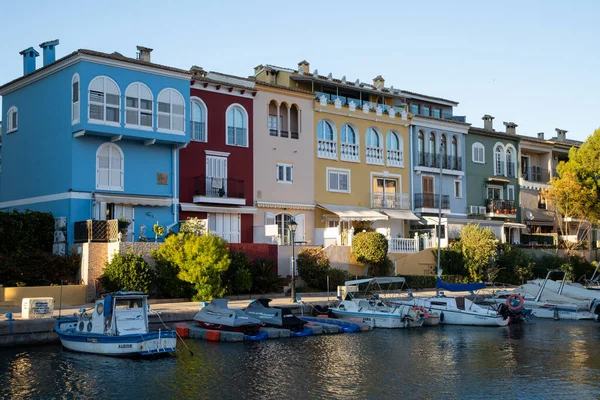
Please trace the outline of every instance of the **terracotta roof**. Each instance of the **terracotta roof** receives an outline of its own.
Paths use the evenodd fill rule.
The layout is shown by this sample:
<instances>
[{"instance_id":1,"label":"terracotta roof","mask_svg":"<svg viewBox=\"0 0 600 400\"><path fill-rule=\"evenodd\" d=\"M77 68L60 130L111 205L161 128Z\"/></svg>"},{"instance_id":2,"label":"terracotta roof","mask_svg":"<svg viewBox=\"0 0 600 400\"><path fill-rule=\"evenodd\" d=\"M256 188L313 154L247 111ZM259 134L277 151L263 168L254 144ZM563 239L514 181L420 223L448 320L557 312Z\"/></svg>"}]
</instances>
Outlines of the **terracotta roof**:
<instances>
[{"instance_id":1,"label":"terracotta roof","mask_svg":"<svg viewBox=\"0 0 600 400\"><path fill-rule=\"evenodd\" d=\"M314 92L306 91L301 89L293 88L287 86L279 85L274 84L261 81L255 81L256 85L260 85L265 86L282 89L309 95L314 96Z\"/></svg>"},{"instance_id":2,"label":"terracotta roof","mask_svg":"<svg viewBox=\"0 0 600 400\"><path fill-rule=\"evenodd\" d=\"M190 71L185 70L140 60L134 58L126 57L117 52L111 54L85 49L79 49L49 64L39 68L28 74L15 79L1 86L0 85L0 90L19 81L29 77L34 76L40 72L45 70L62 62L72 58L80 54L85 55L126 62L143 66L160 69L183 74L191 75Z\"/></svg>"}]
</instances>

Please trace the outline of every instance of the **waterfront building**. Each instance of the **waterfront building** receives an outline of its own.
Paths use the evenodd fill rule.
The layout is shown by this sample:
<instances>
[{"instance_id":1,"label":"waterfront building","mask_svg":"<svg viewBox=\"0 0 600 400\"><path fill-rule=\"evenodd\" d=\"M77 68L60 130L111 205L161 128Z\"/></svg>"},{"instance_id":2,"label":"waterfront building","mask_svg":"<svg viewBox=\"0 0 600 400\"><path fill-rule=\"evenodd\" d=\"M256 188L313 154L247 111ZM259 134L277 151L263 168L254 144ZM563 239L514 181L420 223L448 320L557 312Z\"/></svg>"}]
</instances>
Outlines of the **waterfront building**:
<instances>
[{"instance_id":1,"label":"waterfront building","mask_svg":"<svg viewBox=\"0 0 600 400\"><path fill-rule=\"evenodd\" d=\"M312 133L314 173L314 233L312 245L349 245L355 231L370 227L386 235L390 241L390 251L400 251L404 246L410 251L415 251L414 239L405 240L408 233L408 221L417 218L410 210L410 178L408 154L408 128L410 121L406 108L406 98L400 90L385 86L384 77L378 76L370 83L322 75L316 70L310 72L309 62L301 61L296 69L269 66L256 75L256 80L269 82L274 73L277 85L312 93L313 125L308 132Z\"/></svg>"},{"instance_id":2,"label":"waterfront building","mask_svg":"<svg viewBox=\"0 0 600 400\"><path fill-rule=\"evenodd\" d=\"M311 92L280 85L278 70L272 67L260 65L255 71L257 95L254 100L254 175L255 203L258 211L254 216L254 242L259 243L273 243L282 246L291 246L291 237L288 225L292 218L297 224L294 240L298 245L314 243L314 130L313 107L314 96Z\"/></svg>"},{"instance_id":3,"label":"waterfront building","mask_svg":"<svg viewBox=\"0 0 600 400\"><path fill-rule=\"evenodd\" d=\"M442 213L441 246L447 246L450 230L455 237L467 220L467 203L468 183L465 179L465 166L466 160L465 143L470 124L466 123L464 116L454 116L453 109L459 104L455 101L402 91L408 105L408 111L412 117L410 128L411 155L410 160L412 209L419 219L411 222L411 230L425 237L421 247L437 246L437 235L439 220L439 207Z\"/></svg>"},{"instance_id":4,"label":"waterfront building","mask_svg":"<svg viewBox=\"0 0 600 400\"><path fill-rule=\"evenodd\" d=\"M190 104L190 143L180 151L181 165L179 179L181 191L180 197L181 209L180 219L183 221L193 216L204 220L208 231L221 237L231 243L253 243L253 214L257 211L253 204L253 98L256 93L253 82L247 79L215 72L208 72L199 67L192 67L191 87L189 88Z\"/></svg>"},{"instance_id":5,"label":"waterfront building","mask_svg":"<svg viewBox=\"0 0 600 400\"><path fill-rule=\"evenodd\" d=\"M153 237L152 226L157 223L170 229L178 222L178 148L189 142L189 72L151 62L151 49L139 46L137 57L130 58L116 52L110 54L89 50L78 50L55 61L58 40L41 43L44 65L36 69L37 51L31 46L20 53L23 58L23 76L1 86L3 123L2 142L2 178L0 182L0 210L34 210L50 212L66 225L66 243L94 239L138 241L142 225L146 227L146 236ZM117 219L125 221L130 225L119 234ZM65 250L65 242L61 241L60 253Z\"/></svg>"},{"instance_id":6,"label":"waterfront building","mask_svg":"<svg viewBox=\"0 0 600 400\"><path fill-rule=\"evenodd\" d=\"M484 122L484 128L471 127L468 132L467 139L467 169L466 181L469 189L467 193L468 219L478 223L483 227L489 227L502 242L520 243L520 232L526 226L520 223L521 218L519 204L520 193L519 176L520 165L519 160L519 147L520 137L516 135L517 124L510 122L504 122L505 132L495 130L493 126L493 117L485 114L482 118Z\"/></svg>"}]
</instances>

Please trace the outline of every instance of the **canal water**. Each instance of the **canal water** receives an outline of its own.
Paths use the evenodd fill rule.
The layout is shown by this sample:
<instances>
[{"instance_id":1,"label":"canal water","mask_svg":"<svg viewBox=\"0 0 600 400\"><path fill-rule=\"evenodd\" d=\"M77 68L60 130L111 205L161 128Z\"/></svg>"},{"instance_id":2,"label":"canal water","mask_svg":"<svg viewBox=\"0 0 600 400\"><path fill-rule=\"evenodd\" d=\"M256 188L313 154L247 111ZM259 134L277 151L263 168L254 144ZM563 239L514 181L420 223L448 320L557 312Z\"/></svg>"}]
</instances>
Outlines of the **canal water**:
<instances>
[{"instance_id":1,"label":"canal water","mask_svg":"<svg viewBox=\"0 0 600 400\"><path fill-rule=\"evenodd\" d=\"M596 322L575 322L538 320L527 325L498 328L445 326L415 329L379 330L361 333L237 343L214 343L195 340L185 340L194 354L190 355L183 347L178 356L153 360L113 358L67 352L58 345L0 350L0 398L5 399L116 399L329 399L471 399L492 398L515 399L600 399L600 324Z\"/></svg>"}]
</instances>

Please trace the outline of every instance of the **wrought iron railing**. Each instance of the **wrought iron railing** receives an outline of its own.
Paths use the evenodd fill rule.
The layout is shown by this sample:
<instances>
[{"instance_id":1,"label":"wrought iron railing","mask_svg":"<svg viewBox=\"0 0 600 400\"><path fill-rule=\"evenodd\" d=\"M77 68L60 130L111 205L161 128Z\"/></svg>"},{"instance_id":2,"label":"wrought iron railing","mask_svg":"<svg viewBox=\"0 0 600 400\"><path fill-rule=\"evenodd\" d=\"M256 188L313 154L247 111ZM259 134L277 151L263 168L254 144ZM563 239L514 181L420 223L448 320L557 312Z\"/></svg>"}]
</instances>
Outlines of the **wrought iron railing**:
<instances>
[{"instance_id":1,"label":"wrought iron railing","mask_svg":"<svg viewBox=\"0 0 600 400\"><path fill-rule=\"evenodd\" d=\"M86 220L84 221L78 221L74 223L74 243L95 242L113 242L119 240L118 220Z\"/></svg>"},{"instance_id":2,"label":"wrought iron railing","mask_svg":"<svg viewBox=\"0 0 600 400\"><path fill-rule=\"evenodd\" d=\"M422 166L435 168L439 168L441 163L442 168L447 169L453 170L462 171L462 156L445 155L428 152L424 152L420 151L418 155L417 161L419 166Z\"/></svg>"},{"instance_id":3,"label":"wrought iron railing","mask_svg":"<svg viewBox=\"0 0 600 400\"><path fill-rule=\"evenodd\" d=\"M522 169L521 175L522 179L533 182L540 182L544 183L550 181L550 177L548 169L545 169L538 166L527 167Z\"/></svg>"},{"instance_id":4,"label":"wrought iron railing","mask_svg":"<svg viewBox=\"0 0 600 400\"><path fill-rule=\"evenodd\" d=\"M392 209L410 209L410 203L408 194L394 193L377 192L373 192L371 195L371 208Z\"/></svg>"},{"instance_id":5,"label":"wrought iron railing","mask_svg":"<svg viewBox=\"0 0 600 400\"><path fill-rule=\"evenodd\" d=\"M203 175L194 178L194 195L212 197L244 198L244 181L230 178L222 178L210 177Z\"/></svg>"},{"instance_id":6,"label":"wrought iron railing","mask_svg":"<svg viewBox=\"0 0 600 400\"><path fill-rule=\"evenodd\" d=\"M440 200L441 202L441 209L449 209L449 195L443 195L427 193L416 193L415 196L415 208L440 208Z\"/></svg>"},{"instance_id":7,"label":"wrought iron railing","mask_svg":"<svg viewBox=\"0 0 600 400\"><path fill-rule=\"evenodd\" d=\"M486 213L491 214L506 214L504 215L512 214L516 214L515 201L511 200L487 199L486 204Z\"/></svg>"}]
</instances>

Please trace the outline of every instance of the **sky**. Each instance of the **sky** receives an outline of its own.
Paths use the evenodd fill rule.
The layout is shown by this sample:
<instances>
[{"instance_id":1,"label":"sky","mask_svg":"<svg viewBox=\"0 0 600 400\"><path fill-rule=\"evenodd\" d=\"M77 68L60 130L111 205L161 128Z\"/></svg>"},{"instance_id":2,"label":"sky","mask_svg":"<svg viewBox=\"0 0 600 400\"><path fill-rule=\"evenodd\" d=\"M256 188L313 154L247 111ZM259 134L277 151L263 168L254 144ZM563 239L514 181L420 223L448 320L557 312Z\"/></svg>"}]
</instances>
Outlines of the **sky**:
<instances>
[{"instance_id":1,"label":"sky","mask_svg":"<svg viewBox=\"0 0 600 400\"><path fill-rule=\"evenodd\" d=\"M154 48L151 61L184 69L199 64L203 69L247 77L252 74L255 66L266 63L294 69L305 58L320 74L366 82L381 74L388 86L460 102L454 114L467 116L467 121L478 127L483 127L482 115L489 114L495 117L493 128L504 131L503 121L516 122L518 134L533 136L544 131L546 139L555 136L555 128L566 129L568 139L584 140L600 126L600 83L598 71L600 64L600 1L584 0L570 2L554 0L502 1L463 0L449 1L316 1L310 0L283 2L245 0L211 1L198 0L156 1L121 0L85 1L57 0L50 2L23 0L3 3L0 33L0 82L5 83L22 75L22 59L18 52L33 45L41 54L38 44L58 38L57 59L79 48L110 52L116 51L134 58L137 45Z\"/></svg>"}]
</instances>

